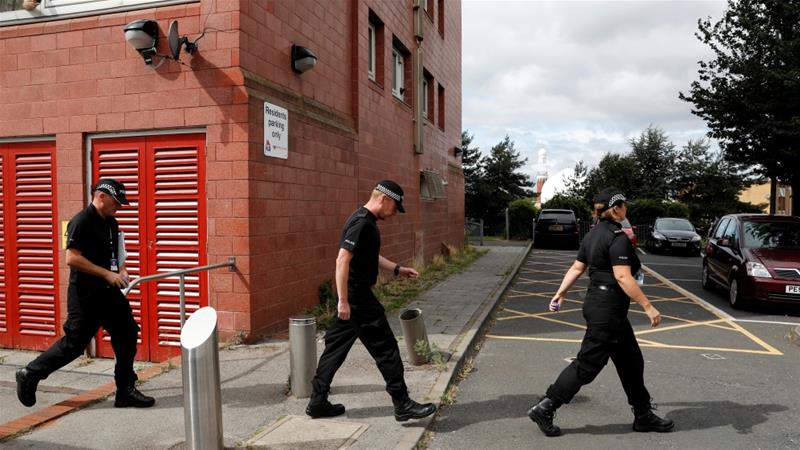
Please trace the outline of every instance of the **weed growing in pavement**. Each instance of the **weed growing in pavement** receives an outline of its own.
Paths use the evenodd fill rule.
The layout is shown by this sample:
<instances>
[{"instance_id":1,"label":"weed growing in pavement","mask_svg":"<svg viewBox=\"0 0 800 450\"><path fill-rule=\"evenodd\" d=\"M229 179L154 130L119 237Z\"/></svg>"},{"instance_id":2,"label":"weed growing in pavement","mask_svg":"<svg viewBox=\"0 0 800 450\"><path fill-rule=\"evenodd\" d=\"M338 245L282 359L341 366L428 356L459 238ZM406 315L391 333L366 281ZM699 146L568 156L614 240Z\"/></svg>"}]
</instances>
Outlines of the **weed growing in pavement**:
<instances>
[{"instance_id":1,"label":"weed growing in pavement","mask_svg":"<svg viewBox=\"0 0 800 450\"><path fill-rule=\"evenodd\" d=\"M451 405L455 402L457 390L457 386L452 385L443 393L441 397L441 401L442 405Z\"/></svg>"},{"instance_id":2,"label":"weed growing in pavement","mask_svg":"<svg viewBox=\"0 0 800 450\"><path fill-rule=\"evenodd\" d=\"M425 359L428 363L433 363L440 372L446 371L446 365L440 348L435 343L431 344L428 342L421 339L416 341L414 348L414 352Z\"/></svg>"},{"instance_id":3,"label":"weed growing in pavement","mask_svg":"<svg viewBox=\"0 0 800 450\"><path fill-rule=\"evenodd\" d=\"M307 309L303 312L315 316L318 330L327 330L336 318L338 312L337 307L338 301L338 297L332 280L326 280L319 286L318 290L319 304L313 308Z\"/></svg>"}]
</instances>

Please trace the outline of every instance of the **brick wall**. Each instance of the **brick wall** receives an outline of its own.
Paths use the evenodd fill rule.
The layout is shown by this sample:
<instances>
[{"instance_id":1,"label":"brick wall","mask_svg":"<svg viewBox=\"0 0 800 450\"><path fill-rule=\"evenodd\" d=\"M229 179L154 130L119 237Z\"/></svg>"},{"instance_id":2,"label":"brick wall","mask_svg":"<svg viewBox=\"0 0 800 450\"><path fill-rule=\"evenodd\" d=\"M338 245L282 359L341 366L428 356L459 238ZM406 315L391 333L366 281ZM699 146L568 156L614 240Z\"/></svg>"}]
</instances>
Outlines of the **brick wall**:
<instances>
[{"instance_id":1,"label":"brick wall","mask_svg":"<svg viewBox=\"0 0 800 450\"><path fill-rule=\"evenodd\" d=\"M376 181L392 177L405 188L407 212L381 224L384 256L404 263L421 262L438 253L442 242L460 245L463 240L463 175L452 148L460 144L461 112L460 1L434 2L434 18L425 17L425 68L433 78L433 121L425 121L425 153L414 154L412 92L404 103L391 95L391 44L393 34L413 53L416 47L412 24L413 0L301 0L285 1L203 0L197 3L0 28L0 137L54 135L57 144L60 221L69 219L86 201L84 134L192 127L206 127L207 139L208 260L211 264L236 255L238 272L215 271L210 274L210 304L218 309L223 341L239 333L252 338L287 327L287 317L317 304L319 284L332 277L340 230L346 216L366 201ZM179 20L181 34L194 39L207 26L196 55L181 57L191 68L168 60L155 71L125 42L121 27L138 18L156 18L162 35L158 53L168 53L164 35L171 20ZM289 159L263 157L263 101L289 109ZM370 10L385 23L382 86L367 78L367 32ZM423 170L436 170L447 182L447 199L420 200L419 173ZM291 70L290 51L292 43L310 48L318 57L316 67L300 76ZM437 86L445 87L445 127L440 128ZM440 8L444 8L444 36L438 32ZM62 285L68 279L61 255Z\"/></svg>"}]
</instances>

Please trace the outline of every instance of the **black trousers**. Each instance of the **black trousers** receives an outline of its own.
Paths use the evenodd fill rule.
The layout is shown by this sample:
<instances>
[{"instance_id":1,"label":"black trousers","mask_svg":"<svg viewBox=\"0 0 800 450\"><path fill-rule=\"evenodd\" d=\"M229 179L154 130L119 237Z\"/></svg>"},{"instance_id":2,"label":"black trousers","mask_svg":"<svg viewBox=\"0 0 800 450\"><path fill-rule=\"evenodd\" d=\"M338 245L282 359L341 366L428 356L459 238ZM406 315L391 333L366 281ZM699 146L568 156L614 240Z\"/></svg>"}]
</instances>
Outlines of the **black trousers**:
<instances>
[{"instance_id":1,"label":"black trousers","mask_svg":"<svg viewBox=\"0 0 800 450\"><path fill-rule=\"evenodd\" d=\"M27 366L28 371L38 379L45 379L52 373L80 356L101 327L109 333L116 359L115 370L115 382L118 388L122 388L133 385L137 378L133 368L134 357L136 353L137 335L139 328L135 321L128 301L117 288L99 288L100 292L95 297L79 299L75 289L71 284L68 290L68 317L63 326L65 335Z\"/></svg>"},{"instance_id":2,"label":"black trousers","mask_svg":"<svg viewBox=\"0 0 800 450\"><path fill-rule=\"evenodd\" d=\"M590 288L584 307L584 315L587 320L587 329L577 356L561 373L555 382L547 390L547 397L561 403L569 403L577 393L581 387L592 382L611 358L614 364L630 405L637 409L641 408L649 404L651 397L643 381L644 363L642 354L630 323L626 316L630 299L621 292L595 290Z\"/></svg>"},{"instance_id":3,"label":"black trousers","mask_svg":"<svg viewBox=\"0 0 800 450\"><path fill-rule=\"evenodd\" d=\"M346 321L339 319L327 330L325 337L325 348L320 358L313 383L312 401L321 400L327 397L334 376L346 358L356 339L360 339L376 363L385 381L387 391L395 402L401 402L408 399L408 390L404 380L404 370L397 342L386 318L384 309L369 289L369 291L350 294L351 318Z\"/></svg>"}]
</instances>

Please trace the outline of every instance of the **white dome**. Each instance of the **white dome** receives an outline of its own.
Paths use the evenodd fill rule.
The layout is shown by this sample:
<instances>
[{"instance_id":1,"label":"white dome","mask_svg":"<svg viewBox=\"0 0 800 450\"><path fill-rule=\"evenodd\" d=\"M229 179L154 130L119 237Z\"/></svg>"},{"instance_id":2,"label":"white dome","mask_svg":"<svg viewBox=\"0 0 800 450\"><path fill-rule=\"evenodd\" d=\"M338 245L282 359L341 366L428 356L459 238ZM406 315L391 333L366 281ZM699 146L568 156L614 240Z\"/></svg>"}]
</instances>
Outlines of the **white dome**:
<instances>
[{"instance_id":1,"label":"white dome","mask_svg":"<svg viewBox=\"0 0 800 450\"><path fill-rule=\"evenodd\" d=\"M558 193L564 193L567 189L567 185L575 173L573 168L566 168L557 172L546 180L542 188L540 199L541 203L543 204L550 200Z\"/></svg>"}]
</instances>

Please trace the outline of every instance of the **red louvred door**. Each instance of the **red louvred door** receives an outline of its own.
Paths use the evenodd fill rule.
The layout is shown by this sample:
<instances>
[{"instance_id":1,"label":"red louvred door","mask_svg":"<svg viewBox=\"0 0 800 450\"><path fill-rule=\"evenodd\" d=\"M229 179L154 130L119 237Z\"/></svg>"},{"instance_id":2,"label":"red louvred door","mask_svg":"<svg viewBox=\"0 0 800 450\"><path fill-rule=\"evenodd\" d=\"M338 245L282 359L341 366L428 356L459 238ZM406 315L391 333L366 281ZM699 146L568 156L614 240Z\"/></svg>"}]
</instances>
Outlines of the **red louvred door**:
<instances>
[{"instance_id":1,"label":"red louvred door","mask_svg":"<svg viewBox=\"0 0 800 450\"><path fill-rule=\"evenodd\" d=\"M58 270L58 253L59 247L57 220L55 175L56 171L54 142L32 142L0 145L0 162L2 210L0 240L0 344L11 347L42 350L50 346L58 336L60 321Z\"/></svg>"},{"instance_id":2,"label":"red louvred door","mask_svg":"<svg viewBox=\"0 0 800 450\"><path fill-rule=\"evenodd\" d=\"M117 216L121 227L125 234L128 257L126 262L131 278L189 268L206 264L206 235L204 135L200 134L177 135L95 140L93 148L93 168L94 180L107 176L117 178L125 184L132 206L121 209ZM179 281L176 277L149 282L136 288L128 297L141 328L141 343L136 358L160 361L180 353ZM186 312L190 313L208 304L207 274L185 276L185 292ZM107 336L98 344L98 355L113 356Z\"/></svg>"}]
</instances>

